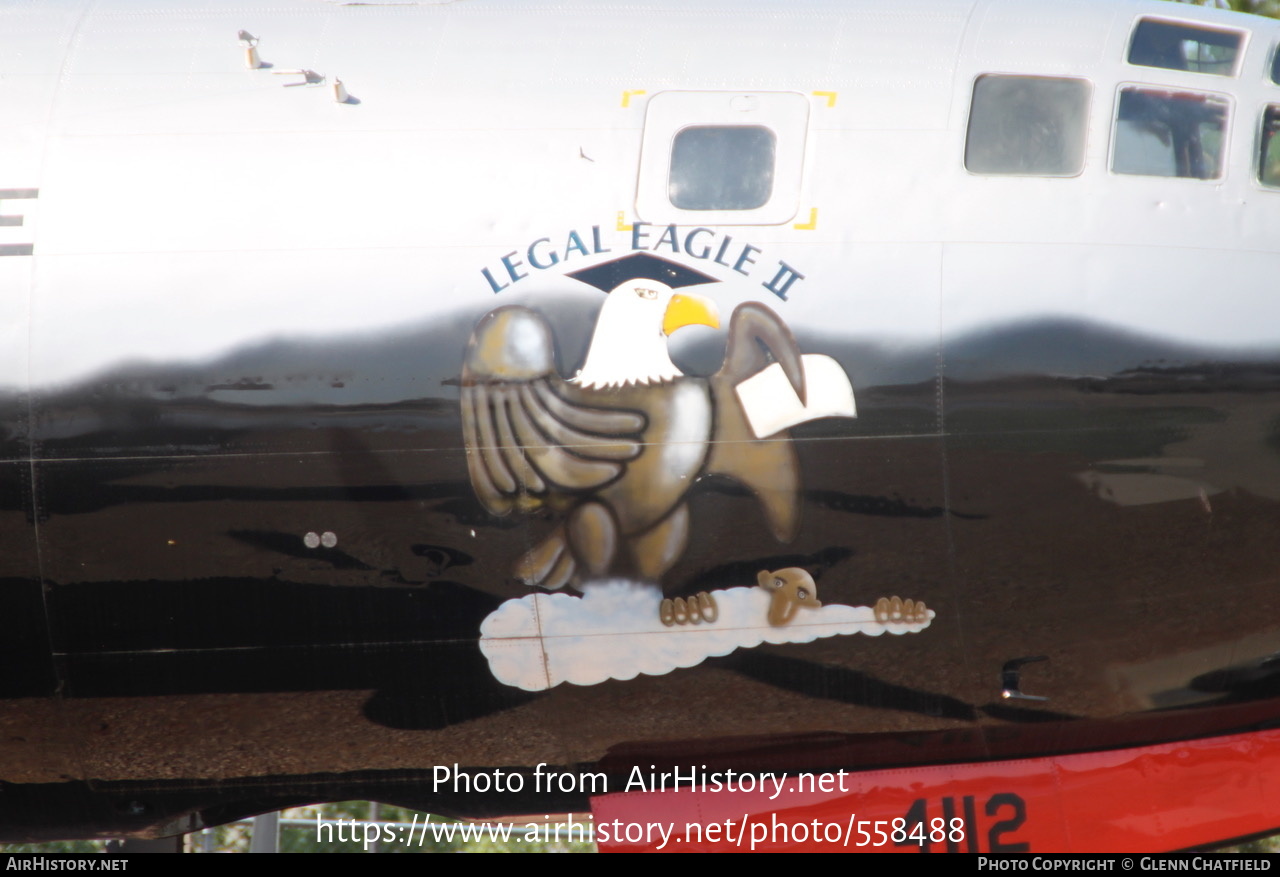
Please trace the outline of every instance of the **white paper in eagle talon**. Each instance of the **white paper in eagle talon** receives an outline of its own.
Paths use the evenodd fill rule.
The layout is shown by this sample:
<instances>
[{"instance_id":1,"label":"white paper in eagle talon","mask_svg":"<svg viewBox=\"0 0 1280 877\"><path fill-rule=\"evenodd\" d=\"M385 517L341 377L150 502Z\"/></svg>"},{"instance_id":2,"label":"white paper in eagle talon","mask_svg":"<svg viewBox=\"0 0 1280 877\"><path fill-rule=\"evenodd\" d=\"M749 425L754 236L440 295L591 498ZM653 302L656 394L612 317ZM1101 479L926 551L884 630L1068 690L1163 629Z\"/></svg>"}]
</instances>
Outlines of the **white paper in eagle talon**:
<instances>
[{"instance_id":1,"label":"white paper in eagle talon","mask_svg":"<svg viewBox=\"0 0 1280 877\"><path fill-rule=\"evenodd\" d=\"M856 417L854 393L844 370L832 357L819 354L805 354L801 358L805 379L807 403L803 405L779 364L774 363L736 386L735 392L756 438L764 438L795 425L826 417Z\"/></svg>"}]
</instances>

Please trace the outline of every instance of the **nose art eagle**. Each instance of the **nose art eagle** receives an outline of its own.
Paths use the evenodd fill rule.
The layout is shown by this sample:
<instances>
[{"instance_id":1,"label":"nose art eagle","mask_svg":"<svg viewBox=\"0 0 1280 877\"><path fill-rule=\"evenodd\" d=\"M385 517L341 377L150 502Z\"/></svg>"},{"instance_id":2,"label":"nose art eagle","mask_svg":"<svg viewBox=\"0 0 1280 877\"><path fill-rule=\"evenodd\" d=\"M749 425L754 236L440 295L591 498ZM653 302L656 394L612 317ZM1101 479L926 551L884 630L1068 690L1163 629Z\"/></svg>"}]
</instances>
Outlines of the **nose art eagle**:
<instances>
[{"instance_id":1,"label":"nose art eagle","mask_svg":"<svg viewBox=\"0 0 1280 877\"><path fill-rule=\"evenodd\" d=\"M756 434L757 417L745 408L735 388L776 361L801 407L805 404L805 366L788 330L769 308L759 303L741 303L731 316L724 366L709 378L686 376L670 361L666 339L684 325L720 326L712 301L680 290L716 279L670 261L640 252L567 275L607 291L582 368L568 381L556 371L553 333L541 315L523 306L500 307L482 318L469 341L461 378L462 421L471 483L480 502L494 516L550 511L558 522L552 532L519 560L514 574L527 585L556 589L624 575L656 584L683 553L689 538L688 491L700 476L727 474L752 490L762 505L772 533L781 542L793 538L798 518L798 462L791 441Z\"/></svg>"}]
</instances>

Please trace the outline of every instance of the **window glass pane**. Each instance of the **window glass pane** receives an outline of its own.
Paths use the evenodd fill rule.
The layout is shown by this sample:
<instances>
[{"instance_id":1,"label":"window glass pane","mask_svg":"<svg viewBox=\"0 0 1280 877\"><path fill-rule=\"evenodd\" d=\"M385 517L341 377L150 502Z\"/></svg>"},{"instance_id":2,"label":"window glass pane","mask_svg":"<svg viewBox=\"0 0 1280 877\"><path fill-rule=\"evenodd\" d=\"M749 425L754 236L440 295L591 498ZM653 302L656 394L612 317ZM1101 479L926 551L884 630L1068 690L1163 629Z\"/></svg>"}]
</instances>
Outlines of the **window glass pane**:
<instances>
[{"instance_id":1,"label":"window glass pane","mask_svg":"<svg viewBox=\"0 0 1280 877\"><path fill-rule=\"evenodd\" d=\"M746 210L758 208L768 202L773 188L776 147L776 136L768 128L757 126L701 126L686 128L677 133L673 141L669 182L669 199L676 208L688 210Z\"/></svg>"},{"instance_id":2,"label":"window glass pane","mask_svg":"<svg viewBox=\"0 0 1280 877\"><path fill-rule=\"evenodd\" d=\"M1130 64L1228 76L1234 75L1236 62L1242 40L1241 32L1211 30L1190 25L1145 19L1139 21L1134 31L1128 57Z\"/></svg>"},{"instance_id":3,"label":"window glass pane","mask_svg":"<svg viewBox=\"0 0 1280 877\"><path fill-rule=\"evenodd\" d=\"M1280 106L1270 105L1264 110L1261 144L1259 174L1259 179L1265 186L1280 187L1280 135Z\"/></svg>"},{"instance_id":4,"label":"window glass pane","mask_svg":"<svg viewBox=\"0 0 1280 877\"><path fill-rule=\"evenodd\" d=\"M975 81L965 153L965 167L974 173L1029 175L1070 176L1079 174L1083 167L1091 86L1087 81L1077 79L993 75L983 75Z\"/></svg>"},{"instance_id":5,"label":"window glass pane","mask_svg":"<svg viewBox=\"0 0 1280 877\"><path fill-rule=\"evenodd\" d=\"M1229 104L1225 99L1204 94L1125 88L1120 93L1112 166L1117 173L1207 179L1220 178Z\"/></svg>"},{"instance_id":6,"label":"window glass pane","mask_svg":"<svg viewBox=\"0 0 1280 877\"><path fill-rule=\"evenodd\" d=\"M1273 61L1271 71L1271 78L1274 83L1280 84L1280 46L1278 46L1273 57Z\"/></svg>"}]
</instances>

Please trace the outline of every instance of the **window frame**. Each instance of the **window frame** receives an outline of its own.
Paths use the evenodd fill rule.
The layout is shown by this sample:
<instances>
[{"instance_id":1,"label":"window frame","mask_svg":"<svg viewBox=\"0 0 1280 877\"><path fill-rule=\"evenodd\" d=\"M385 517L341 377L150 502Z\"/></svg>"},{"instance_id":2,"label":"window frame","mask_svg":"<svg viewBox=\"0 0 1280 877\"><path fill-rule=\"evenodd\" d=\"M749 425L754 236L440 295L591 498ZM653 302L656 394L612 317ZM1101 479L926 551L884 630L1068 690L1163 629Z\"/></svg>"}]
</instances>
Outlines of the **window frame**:
<instances>
[{"instance_id":1,"label":"window frame","mask_svg":"<svg viewBox=\"0 0 1280 877\"><path fill-rule=\"evenodd\" d=\"M980 177L1005 177L1043 179L1073 179L1082 176L1088 164L1089 146L1092 124L1093 103L1095 84L1089 77L1035 73L985 71L974 76L970 87L968 107L964 129L964 142L961 159L962 166L968 174ZM1079 169L1069 173L1019 172L976 170L969 167L970 134L975 104L975 95L980 81L985 78L1016 79L1029 79L1079 82L1085 85L1085 104L1083 116L1084 137L1080 150Z\"/></svg>"},{"instance_id":2,"label":"window frame","mask_svg":"<svg viewBox=\"0 0 1280 877\"><path fill-rule=\"evenodd\" d=\"M1276 193L1280 193L1280 178L1274 183L1268 183L1263 180L1263 171L1265 156L1267 115L1268 111L1275 111L1280 122L1280 101L1274 102L1267 101L1261 104L1257 124L1255 146L1253 151L1254 161L1252 180L1255 186L1262 191ZM1280 130L1274 136L1280 139Z\"/></svg>"},{"instance_id":3,"label":"window frame","mask_svg":"<svg viewBox=\"0 0 1280 877\"><path fill-rule=\"evenodd\" d=\"M1107 166L1109 173L1115 176L1167 180L1177 180L1210 185L1219 185L1227 179L1230 160L1230 147L1232 122L1236 111L1236 102L1231 94L1220 92L1145 82L1121 82L1116 87L1111 120L1111 127ZM1116 151L1121 129L1120 110L1122 95L1128 90L1142 91L1170 96L1180 94L1191 95L1220 101L1225 105L1226 115L1223 124L1217 175L1209 177L1137 173L1116 170Z\"/></svg>"},{"instance_id":4,"label":"window frame","mask_svg":"<svg viewBox=\"0 0 1280 877\"><path fill-rule=\"evenodd\" d=\"M1131 27L1126 46L1124 61L1128 66L1151 70L1162 70L1199 76L1211 76L1238 79L1248 47L1251 31L1155 15L1144 15L1138 17ZM1232 35L1239 39L1230 72L1225 73L1141 63L1131 60L1135 41L1141 26L1146 22L1193 31Z\"/></svg>"},{"instance_id":5,"label":"window frame","mask_svg":"<svg viewBox=\"0 0 1280 877\"><path fill-rule=\"evenodd\" d=\"M634 208L640 221L662 225L780 225L790 222L799 213L808 138L810 103L808 95L794 92L710 91L661 91L647 101ZM679 209L669 198L673 146L677 135L683 130L699 127L762 127L772 132L776 143L772 188L769 198L759 207L748 209Z\"/></svg>"}]
</instances>

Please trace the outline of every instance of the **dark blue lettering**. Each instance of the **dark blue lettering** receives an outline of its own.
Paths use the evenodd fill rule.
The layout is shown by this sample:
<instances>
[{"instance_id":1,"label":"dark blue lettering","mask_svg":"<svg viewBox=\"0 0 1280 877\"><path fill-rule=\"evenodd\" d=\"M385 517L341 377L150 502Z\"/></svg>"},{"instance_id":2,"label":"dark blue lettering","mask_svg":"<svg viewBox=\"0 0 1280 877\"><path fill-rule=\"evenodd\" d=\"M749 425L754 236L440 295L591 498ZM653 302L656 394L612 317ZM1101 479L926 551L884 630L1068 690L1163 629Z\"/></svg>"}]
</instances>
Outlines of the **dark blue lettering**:
<instances>
[{"instance_id":1,"label":"dark blue lettering","mask_svg":"<svg viewBox=\"0 0 1280 877\"><path fill-rule=\"evenodd\" d=\"M482 274L488 282L494 293L497 293L509 286L509 284L504 284L500 285L496 282L488 268L482 269Z\"/></svg>"},{"instance_id":2,"label":"dark blue lettering","mask_svg":"<svg viewBox=\"0 0 1280 877\"><path fill-rule=\"evenodd\" d=\"M542 243L550 244L550 238L542 238L530 244L527 251L527 259L530 265L537 269L541 270L551 267L559 262L559 255L553 249L550 253L550 260L545 263L539 261L535 252L535 248Z\"/></svg>"},{"instance_id":3,"label":"dark blue lettering","mask_svg":"<svg viewBox=\"0 0 1280 877\"><path fill-rule=\"evenodd\" d=\"M566 261L572 252L576 251L585 256L590 254L581 238L575 230L571 230L568 236L565 249L565 255Z\"/></svg>"},{"instance_id":4,"label":"dark blue lettering","mask_svg":"<svg viewBox=\"0 0 1280 877\"><path fill-rule=\"evenodd\" d=\"M600 227L598 225L592 226L593 248L593 252L598 254L611 252L611 250L602 246L601 240Z\"/></svg>"},{"instance_id":5,"label":"dark blue lettering","mask_svg":"<svg viewBox=\"0 0 1280 877\"><path fill-rule=\"evenodd\" d=\"M687 254L695 258L701 259L705 259L709 256L710 250L710 244L706 245L700 252L694 252L692 243L695 236L701 233L714 234L711 229L703 227L692 229L686 236L684 242L684 249Z\"/></svg>"},{"instance_id":6,"label":"dark blue lettering","mask_svg":"<svg viewBox=\"0 0 1280 877\"><path fill-rule=\"evenodd\" d=\"M644 230L649 225L638 221L633 223L632 228L632 237L631 248L635 250L646 249L641 244L646 233Z\"/></svg>"},{"instance_id":7,"label":"dark blue lettering","mask_svg":"<svg viewBox=\"0 0 1280 877\"><path fill-rule=\"evenodd\" d=\"M783 300L787 300L787 292L795 281L804 279L804 275L800 274L793 268L780 260L778 273L769 281L761 284L767 289Z\"/></svg>"},{"instance_id":8,"label":"dark blue lettering","mask_svg":"<svg viewBox=\"0 0 1280 877\"><path fill-rule=\"evenodd\" d=\"M749 272L741 269L744 264L755 264L754 260L750 257L753 253L757 254L762 251L748 244L744 246L742 251L732 268L739 273L747 276Z\"/></svg>"},{"instance_id":9,"label":"dark blue lettering","mask_svg":"<svg viewBox=\"0 0 1280 877\"><path fill-rule=\"evenodd\" d=\"M516 268L524 263L517 260L513 263L511 258L517 254L514 251L504 256L501 260L506 268L513 283L528 276L527 274L518 274Z\"/></svg>"},{"instance_id":10,"label":"dark blue lettering","mask_svg":"<svg viewBox=\"0 0 1280 877\"><path fill-rule=\"evenodd\" d=\"M718 264L728 267L728 263L723 261L722 258L726 252L728 247L732 241L732 236L726 236L722 242L713 261Z\"/></svg>"},{"instance_id":11,"label":"dark blue lettering","mask_svg":"<svg viewBox=\"0 0 1280 877\"><path fill-rule=\"evenodd\" d=\"M669 245L673 252L676 253L680 252L677 240L677 231L675 225L668 225L658 241L652 249L655 251L664 244Z\"/></svg>"}]
</instances>

